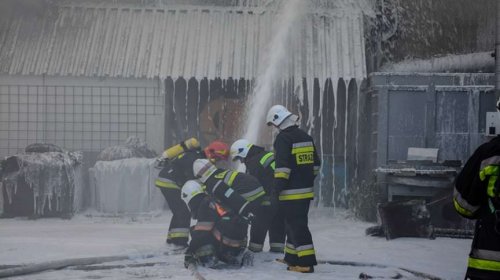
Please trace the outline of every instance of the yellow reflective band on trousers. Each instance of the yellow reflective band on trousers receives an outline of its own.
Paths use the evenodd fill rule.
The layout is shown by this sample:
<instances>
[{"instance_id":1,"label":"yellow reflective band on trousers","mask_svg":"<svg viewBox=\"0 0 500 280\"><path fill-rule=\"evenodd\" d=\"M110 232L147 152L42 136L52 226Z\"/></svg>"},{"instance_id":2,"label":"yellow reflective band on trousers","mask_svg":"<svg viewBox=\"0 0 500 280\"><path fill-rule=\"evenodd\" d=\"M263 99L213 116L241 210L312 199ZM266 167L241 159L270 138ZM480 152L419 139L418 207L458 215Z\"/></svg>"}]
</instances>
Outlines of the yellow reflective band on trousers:
<instances>
[{"instance_id":1,"label":"yellow reflective band on trousers","mask_svg":"<svg viewBox=\"0 0 500 280\"><path fill-rule=\"evenodd\" d=\"M285 190L280 192L279 199L280 201L291 200L309 199L314 198L314 192L313 188L300 188L302 189L297 189Z\"/></svg>"},{"instance_id":2,"label":"yellow reflective band on trousers","mask_svg":"<svg viewBox=\"0 0 500 280\"><path fill-rule=\"evenodd\" d=\"M158 187L173 189L179 189L180 191L180 187L176 185L173 181L169 181L160 179L156 179L155 181L155 185Z\"/></svg>"},{"instance_id":3,"label":"yellow reflective band on trousers","mask_svg":"<svg viewBox=\"0 0 500 280\"><path fill-rule=\"evenodd\" d=\"M472 217L473 215L474 214L470 211L462 207L456 199L455 197L453 200L454 206L457 212L458 212L463 215L468 217Z\"/></svg>"},{"instance_id":4,"label":"yellow reflective band on trousers","mask_svg":"<svg viewBox=\"0 0 500 280\"><path fill-rule=\"evenodd\" d=\"M500 272L500 262L496 261L488 260L477 259L475 258L469 257L468 262L468 267L477 269L481 270L498 271Z\"/></svg>"},{"instance_id":5,"label":"yellow reflective band on trousers","mask_svg":"<svg viewBox=\"0 0 500 280\"><path fill-rule=\"evenodd\" d=\"M296 249L298 257L302 257L312 255L316 254L315 253L314 246L311 244L307 244L309 245L303 245L296 247Z\"/></svg>"},{"instance_id":6,"label":"yellow reflective band on trousers","mask_svg":"<svg viewBox=\"0 0 500 280\"><path fill-rule=\"evenodd\" d=\"M284 251L286 253L294 255L297 255L297 251L296 250L289 247L290 246L285 246Z\"/></svg>"},{"instance_id":7,"label":"yellow reflective band on trousers","mask_svg":"<svg viewBox=\"0 0 500 280\"><path fill-rule=\"evenodd\" d=\"M484 181L489 176L487 188L487 193L489 197L497 197L498 195L495 191L495 184L497 179L500 172L500 166L496 165L488 165L481 169L480 172L479 176L481 180L482 181Z\"/></svg>"},{"instance_id":8,"label":"yellow reflective band on trousers","mask_svg":"<svg viewBox=\"0 0 500 280\"><path fill-rule=\"evenodd\" d=\"M171 239L172 238L188 238L189 236L189 229L185 228L187 229L171 229L168 234L167 237L167 238Z\"/></svg>"}]
</instances>

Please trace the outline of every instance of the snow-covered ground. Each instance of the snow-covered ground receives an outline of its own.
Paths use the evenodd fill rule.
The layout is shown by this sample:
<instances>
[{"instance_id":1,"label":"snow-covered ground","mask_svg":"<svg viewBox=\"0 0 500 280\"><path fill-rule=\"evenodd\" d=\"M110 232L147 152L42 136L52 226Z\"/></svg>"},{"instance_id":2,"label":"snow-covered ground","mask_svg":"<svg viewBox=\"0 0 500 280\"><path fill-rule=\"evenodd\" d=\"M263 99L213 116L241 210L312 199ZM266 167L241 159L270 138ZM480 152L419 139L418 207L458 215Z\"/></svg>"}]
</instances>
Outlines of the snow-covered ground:
<instances>
[{"instance_id":1,"label":"snow-covered ground","mask_svg":"<svg viewBox=\"0 0 500 280\"><path fill-rule=\"evenodd\" d=\"M14 279L193 279L191 273L183 267L183 254L163 255L169 248L164 242L170 218L170 212L163 212L132 217L106 217L88 214L75 216L72 220L50 219L29 220L23 219L0 219L0 265L15 265L85 257L120 255L129 255L133 258L129 260L83 267L74 267L11 278ZM433 240L414 238L401 238L389 241L384 238L365 236L364 230L373 224L358 221L345 211L329 209L312 209L310 216L310 226L319 260L350 261L377 264L382 266L345 266L325 264L318 265L314 274L302 274L287 272L284 265L274 261L280 254L263 253L255 254L254 267L246 267L236 270L216 270L200 268L200 272L208 279L326 279L358 279L361 272L382 279L390 279L400 274L402 279L427 279L415 276L401 268L422 272L445 279L463 279L471 240L440 238ZM152 258L142 258L146 254L154 254Z\"/></svg>"}]
</instances>

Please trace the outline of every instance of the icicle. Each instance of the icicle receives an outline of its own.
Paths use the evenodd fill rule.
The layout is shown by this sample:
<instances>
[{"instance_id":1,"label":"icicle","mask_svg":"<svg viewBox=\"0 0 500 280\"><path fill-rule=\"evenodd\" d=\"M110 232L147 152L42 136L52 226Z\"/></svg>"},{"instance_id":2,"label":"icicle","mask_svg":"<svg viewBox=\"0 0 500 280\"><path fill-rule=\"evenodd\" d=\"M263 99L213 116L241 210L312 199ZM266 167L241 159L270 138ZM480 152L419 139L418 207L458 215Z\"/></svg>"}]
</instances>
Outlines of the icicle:
<instances>
[{"instance_id":1,"label":"icicle","mask_svg":"<svg viewBox=\"0 0 500 280\"><path fill-rule=\"evenodd\" d=\"M8 185L7 183L5 187L7 195L9 204L12 204L12 199L13 195L12 192L12 188L13 188L11 184L9 183Z\"/></svg>"}]
</instances>

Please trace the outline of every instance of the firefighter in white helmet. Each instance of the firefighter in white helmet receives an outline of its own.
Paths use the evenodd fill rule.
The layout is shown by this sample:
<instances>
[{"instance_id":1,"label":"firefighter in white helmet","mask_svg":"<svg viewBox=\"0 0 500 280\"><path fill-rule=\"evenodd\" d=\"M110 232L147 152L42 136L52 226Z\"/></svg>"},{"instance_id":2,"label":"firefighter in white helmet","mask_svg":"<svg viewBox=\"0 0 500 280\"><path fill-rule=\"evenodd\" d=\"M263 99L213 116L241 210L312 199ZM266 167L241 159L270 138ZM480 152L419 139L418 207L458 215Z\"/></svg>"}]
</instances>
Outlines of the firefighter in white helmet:
<instances>
[{"instance_id":1,"label":"firefighter in white helmet","mask_svg":"<svg viewBox=\"0 0 500 280\"><path fill-rule=\"evenodd\" d=\"M197 180L189 180L183 186L181 192L181 197L190 209L192 218L198 222L191 228L191 240L185 255L185 268L192 264L199 264L209 267L216 267L221 262L238 267L244 265L251 265L253 260L251 253L245 251L246 239L248 224L235 214L221 205L204 191L202 186Z\"/></svg>"},{"instance_id":2,"label":"firefighter in white helmet","mask_svg":"<svg viewBox=\"0 0 500 280\"><path fill-rule=\"evenodd\" d=\"M271 252L283 253L285 237L285 230L284 217L282 212L278 212L278 199L272 199L274 190L274 174L275 164L273 152L268 152L262 147L252 144L246 139L239 139L232 144L230 150L230 155L233 161L239 160L245 164L247 173L257 178L264 188L266 192L265 204L261 208L265 215L260 215L257 212L257 219L260 216L264 218L256 227L251 228L256 231L253 235L254 239L249 242L249 249L255 252L262 251L267 231L269 231L269 243Z\"/></svg>"},{"instance_id":3,"label":"firefighter in white helmet","mask_svg":"<svg viewBox=\"0 0 500 280\"><path fill-rule=\"evenodd\" d=\"M287 239L285 247L285 256L283 262L287 264L290 271L306 273L312 273L317 262L311 234L308 225L308 215L310 203L314 196L313 186L315 177L319 170L320 162L312 137L298 127L298 116L293 114L282 105L273 105L268 112L266 119L267 125L277 128L279 132L273 144L275 153L274 188L278 197L280 210L284 213L287 232Z\"/></svg>"},{"instance_id":4,"label":"firefighter in white helmet","mask_svg":"<svg viewBox=\"0 0 500 280\"><path fill-rule=\"evenodd\" d=\"M265 190L257 179L251 175L235 171L216 168L209 160L199 159L193 164L193 171L196 177L205 184L207 191L222 202L226 206L234 211L243 218L248 220L251 224L250 240L260 240L262 230L257 230L253 227L262 227L264 216L269 215L263 211L267 200ZM254 251L260 251L253 247L248 247ZM264 240L258 242L262 244ZM263 232L264 238L266 231Z\"/></svg>"}]
</instances>

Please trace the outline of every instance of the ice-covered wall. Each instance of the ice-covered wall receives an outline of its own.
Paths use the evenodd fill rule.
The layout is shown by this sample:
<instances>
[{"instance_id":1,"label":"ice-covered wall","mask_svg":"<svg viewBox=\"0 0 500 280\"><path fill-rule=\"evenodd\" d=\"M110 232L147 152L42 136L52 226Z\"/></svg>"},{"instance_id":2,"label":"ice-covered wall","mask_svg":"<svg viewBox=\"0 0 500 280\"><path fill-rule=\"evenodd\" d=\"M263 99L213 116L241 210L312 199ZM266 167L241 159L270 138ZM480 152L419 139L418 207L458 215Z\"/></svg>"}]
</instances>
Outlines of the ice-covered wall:
<instances>
[{"instance_id":1,"label":"ice-covered wall","mask_svg":"<svg viewBox=\"0 0 500 280\"><path fill-rule=\"evenodd\" d=\"M158 210L162 210L165 204L165 200L159 189L153 184L160 170L154 168L155 159L131 158L122 160L108 161L98 161L90 171L91 181L91 207L95 208L99 212L115 214L122 213L137 213Z\"/></svg>"},{"instance_id":2,"label":"ice-covered wall","mask_svg":"<svg viewBox=\"0 0 500 280\"><path fill-rule=\"evenodd\" d=\"M367 33L370 37L367 41L367 65L369 72L380 71L379 67L386 63L396 63L404 60L421 59L426 59L453 54L465 54L481 52L491 52L495 49L496 11L496 0L451 0L429 1L399 0L374 0L378 17L373 18L367 26Z\"/></svg>"}]
</instances>

